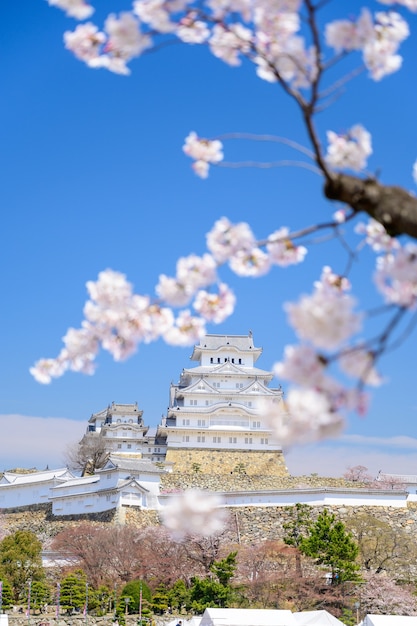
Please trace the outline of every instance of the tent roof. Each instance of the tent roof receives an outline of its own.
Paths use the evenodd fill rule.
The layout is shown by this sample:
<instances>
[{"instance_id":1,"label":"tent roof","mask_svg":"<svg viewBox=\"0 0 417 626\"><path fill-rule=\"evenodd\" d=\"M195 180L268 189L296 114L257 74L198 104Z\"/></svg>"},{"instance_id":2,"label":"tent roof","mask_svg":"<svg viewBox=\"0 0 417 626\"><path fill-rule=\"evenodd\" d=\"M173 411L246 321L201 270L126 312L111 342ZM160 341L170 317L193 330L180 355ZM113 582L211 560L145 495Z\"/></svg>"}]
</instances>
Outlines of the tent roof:
<instances>
[{"instance_id":1,"label":"tent roof","mask_svg":"<svg viewBox=\"0 0 417 626\"><path fill-rule=\"evenodd\" d=\"M297 626L343 626L343 622L338 619L325 610L317 610L313 611L309 611L293 613L295 618Z\"/></svg>"},{"instance_id":2,"label":"tent roof","mask_svg":"<svg viewBox=\"0 0 417 626\"><path fill-rule=\"evenodd\" d=\"M387 615L368 614L362 622L363 626L417 626L417 616L409 616Z\"/></svg>"},{"instance_id":3,"label":"tent roof","mask_svg":"<svg viewBox=\"0 0 417 626\"><path fill-rule=\"evenodd\" d=\"M199 626L298 626L291 611L287 610L242 609L221 609L207 608L204 613Z\"/></svg>"}]
</instances>

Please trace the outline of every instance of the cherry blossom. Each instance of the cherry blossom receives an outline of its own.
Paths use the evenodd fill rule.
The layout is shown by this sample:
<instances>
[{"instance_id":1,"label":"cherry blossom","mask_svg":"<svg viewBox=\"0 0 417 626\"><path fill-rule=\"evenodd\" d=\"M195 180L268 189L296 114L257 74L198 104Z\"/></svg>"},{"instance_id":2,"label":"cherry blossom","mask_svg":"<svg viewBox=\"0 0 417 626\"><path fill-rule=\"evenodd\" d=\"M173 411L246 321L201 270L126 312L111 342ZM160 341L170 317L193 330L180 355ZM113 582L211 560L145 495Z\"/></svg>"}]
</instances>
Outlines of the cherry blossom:
<instances>
[{"instance_id":1,"label":"cherry blossom","mask_svg":"<svg viewBox=\"0 0 417 626\"><path fill-rule=\"evenodd\" d=\"M350 169L356 171L363 170L366 166L368 157L372 154L371 139L369 132L364 129L364 127L358 124L352 127L346 134L340 135L332 131L327 131L327 137L329 144L326 159L329 166L336 169Z\"/></svg>"},{"instance_id":2,"label":"cherry blossom","mask_svg":"<svg viewBox=\"0 0 417 626\"><path fill-rule=\"evenodd\" d=\"M163 337L166 342L171 345L184 346L191 346L198 342L200 338L206 334L206 330L204 320L198 317L193 316L189 310L183 310L175 320L174 325L170 327L163 333Z\"/></svg>"},{"instance_id":3,"label":"cherry blossom","mask_svg":"<svg viewBox=\"0 0 417 626\"><path fill-rule=\"evenodd\" d=\"M307 253L307 249L303 246L296 246L289 237L289 228L283 227L268 236L268 242L266 246L270 261L278 266L285 267L292 264L297 264L303 261Z\"/></svg>"},{"instance_id":4,"label":"cherry blossom","mask_svg":"<svg viewBox=\"0 0 417 626\"><path fill-rule=\"evenodd\" d=\"M400 245L398 241L387 233L383 225L371 218L366 225L361 222L356 225L355 230L358 234L364 234L366 237L366 242L375 252L390 251L399 247Z\"/></svg>"},{"instance_id":5,"label":"cherry blossom","mask_svg":"<svg viewBox=\"0 0 417 626\"><path fill-rule=\"evenodd\" d=\"M66 48L72 51L75 56L89 65L95 62L99 56L101 47L106 40L105 34L99 31L95 25L87 22L86 24L78 25L73 32L69 31L64 33L64 40Z\"/></svg>"},{"instance_id":6,"label":"cherry blossom","mask_svg":"<svg viewBox=\"0 0 417 626\"><path fill-rule=\"evenodd\" d=\"M229 260L229 266L238 276L248 276L255 277L264 275L270 270L270 260L267 254L258 248L255 247L249 250L238 250Z\"/></svg>"},{"instance_id":7,"label":"cherry blossom","mask_svg":"<svg viewBox=\"0 0 417 626\"><path fill-rule=\"evenodd\" d=\"M337 348L359 330L361 325L361 316L353 311L357 301L345 293L347 289L347 280L334 275L329 268L324 268L320 281L316 282L312 296L302 296L297 304L289 303L285 305L289 320L299 337L310 341L314 346L331 350Z\"/></svg>"},{"instance_id":8,"label":"cherry blossom","mask_svg":"<svg viewBox=\"0 0 417 626\"><path fill-rule=\"evenodd\" d=\"M365 384L373 386L378 386L382 384L383 380L373 366L374 362L374 356L371 352L367 351L362 348L353 349L341 354L338 359L338 362L343 372L354 378L363 381Z\"/></svg>"},{"instance_id":9,"label":"cherry blossom","mask_svg":"<svg viewBox=\"0 0 417 626\"><path fill-rule=\"evenodd\" d=\"M91 16L94 12L94 8L90 5L84 0L48 0L48 4L51 6L55 6L65 11L67 16L72 17L79 20L83 20Z\"/></svg>"},{"instance_id":10,"label":"cherry blossom","mask_svg":"<svg viewBox=\"0 0 417 626\"><path fill-rule=\"evenodd\" d=\"M173 536L174 540L179 541L183 540L187 535L194 535L207 537L215 534L223 530L226 520L226 510L222 507L222 500L219 495L204 491L190 489L182 494L170 496L168 504L162 509L161 514L163 523Z\"/></svg>"},{"instance_id":11,"label":"cherry blossom","mask_svg":"<svg viewBox=\"0 0 417 626\"><path fill-rule=\"evenodd\" d=\"M284 360L274 364L274 372L278 379L282 378L293 382L299 385L309 387L316 387L322 384L325 368L325 362L315 350L311 346L304 344L299 345L289 345L285 347L284 354Z\"/></svg>"},{"instance_id":12,"label":"cherry blossom","mask_svg":"<svg viewBox=\"0 0 417 626\"><path fill-rule=\"evenodd\" d=\"M293 389L289 391L284 405L265 401L261 408L261 413L272 432L272 436L283 445L287 446L297 443L306 443L323 439L327 437L339 435L344 428L344 418L333 410L328 398L325 393L312 389Z\"/></svg>"},{"instance_id":13,"label":"cherry blossom","mask_svg":"<svg viewBox=\"0 0 417 626\"><path fill-rule=\"evenodd\" d=\"M220 24L216 24L213 29L211 37L209 41L210 49L214 56L221 59L232 66L237 66L241 64L240 53L248 53L250 49L249 43L251 38L251 31L239 24L233 25L226 28Z\"/></svg>"},{"instance_id":14,"label":"cherry blossom","mask_svg":"<svg viewBox=\"0 0 417 626\"><path fill-rule=\"evenodd\" d=\"M204 290L199 291L197 294L193 304L194 309L206 320L217 324L222 322L233 313L235 306L236 298L232 290L226 285L226 284L221 283L218 288L218 293L211 293Z\"/></svg>"},{"instance_id":15,"label":"cherry blossom","mask_svg":"<svg viewBox=\"0 0 417 626\"><path fill-rule=\"evenodd\" d=\"M218 163L223 159L222 144L220 141L216 140L212 141L207 139L199 138L195 132L191 132L186 138L183 148L184 153L194 159L198 165L196 165L195 170L197 174L206 179L208 172L208 163ZM207 164L201 168L202 164Z\"/></svg>"},{"instance_id":16,"label":"cherry blossom","mask_svg":"<svg viewBox=\"0 0 417 626\"><path fill-rule=\"evenodd\" d=\"M240 251L247 251L252 250L255 246L256 240L248 224L243 222L237 224L233 224L226 218L224 217L215 222L213 229L206 235L207 247L215 259L219 263L223 263L228 260Z\"/></svg>"},{"instance_id":17,"label":"cherry blossom","mask_svg":"<svg viewBox=\"0 0 417 626\"><path fill-rule=\"evenodd\" d=\"M393 252L377 258L377 269L375 273L375 282L378 288L385 298L387 302L398 305L402 307L410 307L415 308L417 299L417 244L409 243Z\"/></svg>"}]
</instances>

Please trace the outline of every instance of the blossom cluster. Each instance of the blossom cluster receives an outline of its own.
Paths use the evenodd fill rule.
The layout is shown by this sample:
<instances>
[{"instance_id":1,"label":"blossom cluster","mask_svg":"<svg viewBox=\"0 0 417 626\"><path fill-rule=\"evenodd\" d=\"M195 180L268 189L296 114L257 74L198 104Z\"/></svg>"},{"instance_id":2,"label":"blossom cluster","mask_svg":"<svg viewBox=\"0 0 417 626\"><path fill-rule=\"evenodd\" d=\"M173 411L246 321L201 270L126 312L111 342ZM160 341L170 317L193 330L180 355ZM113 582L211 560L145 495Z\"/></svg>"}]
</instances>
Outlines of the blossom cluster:
<instances>
[{"instance_id":1,"label":"blossom cluster","mask_svg":"<svg viewBox=\"0 0 417 626\"><path fill-rule=\"evenodd\" d=\"M174 540L180 541L188 535L201 536L208 537L217 534L223 530L226 522L226 511L222 504L222 500L219 495L204 491L190 489L181 494L177 494L170 496L170 500L163 510L161 514L164 525L170 532Z\"/></svg>"},{"instance_id":2,"label":"blossom cluster","mask_svg":"<svg viewBox=\"0 0 417 626\"><path fill-rule=\"evenodd\" d=\"M255 65L258 77L270 82L283 81L296 89L307 89L316 78L322 60L313 37L309 43L302 29L303 23L301 16L303 5L302 0L207 0L202 6L191 0L134 0L131 11L107 17L103 33L90 23L77 27L74 33L65 33L66 46L91 67L105 67L111 71L123 74L129 73L127 63L154 43L156 36L174 35L186 44L207 44L213 55L232 66L240 65L242 57L250 58ZM378 11L374 16L365 8L357 20L341 19L328 24L325 29L325 43L337 53L344 51L360 51L373 79L378 80L400 68L401 60L398 50L400 44L408 35L408 25L398 13ZM85 0L47 0L50 4L62 8L70 16L82 20L91 16L93 9ZM415 11L414 0L405 0L399 4ZM379 0L384 4L394 4L386 0Z\"/></svg>"},{"instance_id":3,"label":"blossom cluster","mask_svg":"<svg viewBox=\"0 0 417 626\"><path fill-rule=\"evenodd\" d=\"M350 169L356 171L360 171L366 168L367 159L372 153L371 134L359 124L354 126L346 134L337 134L332 131L327 131L327 137L329 144L326 159L327 163L331 168L338 169Z\"/></svg>"},{"instance_id":4,"label":"blossom cluster","mask_svg":"<svg viewBox=\"0 0 417 626\"><path fill-rule=\"evenodd\" d=\"M87 286L89 298L84 307L85 319L79 329L70 328L63 339L64 347L56 359L40 359L31 370L32 375L41 383L49 383L51 379L63 375L68 369L89 374L94 373L96 356L101 348L108 351L116 361L126 359L134 353L141 342L150 342L162 338L167 344L184 346L196 343L206 332L206 323L219 324L232 314L235 308L236 298L230 287L218 278L218 267L227 261L231 269L241 276L257 276L263 274L274 264L284 266L302 261L306 253L306 249L291 242L289 229L283 228L269 236L266 241L266 253L261 248L247 223L233 224L226 218L219 219L207 236L208 253L180 258L177 263L175 276L160 275L156 289L156 300L146 295L134 294L132 286L121 273L109 270L100 273L97 281L88 281ZM192 306L194 315L188 307L175 313L174 308Z\"/></svg>"}]
</instances>

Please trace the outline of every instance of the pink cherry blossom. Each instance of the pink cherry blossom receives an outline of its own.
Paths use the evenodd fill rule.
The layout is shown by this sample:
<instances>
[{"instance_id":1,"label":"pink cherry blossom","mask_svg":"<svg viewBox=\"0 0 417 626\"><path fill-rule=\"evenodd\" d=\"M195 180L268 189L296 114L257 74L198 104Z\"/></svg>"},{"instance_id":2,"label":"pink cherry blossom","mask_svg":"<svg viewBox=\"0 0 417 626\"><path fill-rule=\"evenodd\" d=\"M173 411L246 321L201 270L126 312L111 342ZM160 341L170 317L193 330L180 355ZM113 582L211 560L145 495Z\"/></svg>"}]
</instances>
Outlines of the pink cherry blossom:
<instances>
[{"instance_id":1,"label":"pink cherry blossom","mask_svg":"<svg viewBox=\"0 0 417 626\"><path fill-rule=\"evenodd\" d=\"M372 154L371 135L359 124L352 127L346 134L340 135L332 131L327 131L327 137L329 144L326 156L326 160L329 166L336 169L350 169L356 171L363 170L366 166L368 157Z\"/></svg>"},{"instance_id":2,"label":"pink cherry blossom","mask_svg":"<svg viewBox=\"0 0 417 626\"><path fill-rule=\"evenodd\" d=\"M229 265L233 272L240 276L246 276L255 277L265 275L269 270L271 265L270 260L267 254L258 248L256 247L249 250L238 250L229 260Z\"/></svg>"},{"instance_id":3,"label":"pink cherry blossom","mask_svg":"<svg viewBox=\"0 0 417 626\"><path fill-rule=\"evenodd\" d=\"M223 263L227 261L239 251L248 251L254 248L256 241L254 236L248 224L243 222L236 224L232 224L227 218L223 217L215 223L214 228L206 235L207 247L215 259L219 263Z\"/></svg>"},{"instance_id":4,"label":"pink cherry blossom","mask_svg":"<svg viewBox=\"0 0 417 626\"><path fill-rule=\"evenodd\" d=\"M343 279L339 279L326 267L322 274L321 280L315 283L315 290L311 296L302 296L297 304L293 303L288 303L284 306L288 314L289 321L300 338L310 341L316 347L333 350L337 348L359 330L361 325L361 316L353 311L356 304L355 300L345 293L346 288L343 287Z\"/></svg>"},{"instance_id":5,"label":"pink cherry blossom","mask_svg":"<svg viewBox=\"0 0 417 626\"><path fill-rule=\"evenodd\" d=\"M300 345L289 345L285 347L284 354L284 360L274 364L274 373L278 379L282 378L290 381L296 384L307 387L316 387L322 385L325 368L325 364L323 360L315 350L309 345L302 344Z\"/></svg>"},{"instance_id":6,"label":"pink cherry blossom","mask_svg":"<svg viewBox=\"0 0 417 626\"><path fill-rule=\"evenodd\" d=\"M217 324L222 322L233 313L236 300L234 293L226 284L221 283L218 288L218 293L211 293L204 290L199 291L197 294L193 304L194 309L206 320Z\"/></svg>"},{"instance_id":7,"label":"pink cherry blossom","mask_svg":"<svg viewBox=\"0 0 417 626\"><path fill-rule=\"evenodd\" d=\"M374 367L374 357L372 353L363 349L359 348L349 350L341 354L338 359L338 362L343 372L352 377L361 381L370 386L378 386L382 384L383 380Z\"/></svg>"},{"instance_id":8,"label":"pink cherry blossom","mask_svg":"<svg viewBox=\"0 0 417 626\"><path fill-rule=\"evenodd\" d=\"M222 144L219 140L211 140L199 138L195 132L191 132L186 138L183 148L184 153L197 161L203 161L207 163L218 163L223 159Z\"/></svg>"},{"instance_id":9,"label":"pink cherry blossom","mask_svg":"<svg viewBox=\"0 0 417 626\"><path fill-rule=\"evenodd\" d=\"M267 250L271 263L284 267L293 264L297 264L303 261L308 250L303 246L296 246L289 237L289 228L283 227L268 236Z\"/></svg>"},{"instance_id":10,"label":"pink cherry blossom","mask_svg":"<svg viewBox=\"0 0 417 626\"><path fill-rule=\"evenodd\" d=\"M48 0L48 4L51 6L55 6L65 11L68 17L72 17L76 19L83 20L91 16L94 12L94 8L84 0Z\"/></svg>"},{"instance_id":11,"label":"pink cherry blossom","mask_svg":"<svg viewBox=\"0 0 417 626\"><path fill-rule=\"evenodd\" d=\"M91 23L85 23L87 24L78 25L73 32L69 31L64 33L64 40L66 48L70 50L76 57L90 65L93 61L97 59L100 54L100 49L106 40L105 34L99 31L95 25Z\"/></svg>"},{"instance_id":12,"label":"pink cherry blossom","mask_svg":"<svg viewBox=\"0 0 417 626\"><path fill-rule=\"evenodd\" d=\"M366 237L366 242L375 252L388 251L401 247L397 239L390 236L386 231L383 225L371 218L370 218L367 224L361 223L356 224L355 231L359 234L364 234Z\"/></svg>"},{"instance_id":13,"label":"pink cherry blossom","mask_svg":"<svg viewBox=\"0 0 417 626\"><path fill-rule=\"evenodd\" d=\"M219 495L204 491L189 489L182 494L170 496L168 504L162 509L161 515L164 526L169 530L176 541L180 541L188 535L193 535L209 537L222 531L224 527L226 519L226 511L223 507L223 502Z\"/></svg>"},{"instance_id":14,"label":"pink cherry blossom","mask_svg":"<svg viewBox=\"0 0 417 626\"><path fill-rule=\"evenodd\" d=\"M171 345L186 346L195 345L206 332L205 323L202 318L193 316L189 310L183 310L175 320L174 324L163 333L163 337L166 342Z\"/></svg>"},{"instance_id":15,"label":"pink cherry blossom","mask_svg":"<svg viewBox=\"0 0 417 626\"><path fill-rule=\"evenodd\" d=\"M395 304L399 306L410 308L415 308L417 300L417 245L413 243L409 243L392 252L377 258L377 269L374 277L376 285L385 298L388 303Z\"/></svg>"}]
</instances>

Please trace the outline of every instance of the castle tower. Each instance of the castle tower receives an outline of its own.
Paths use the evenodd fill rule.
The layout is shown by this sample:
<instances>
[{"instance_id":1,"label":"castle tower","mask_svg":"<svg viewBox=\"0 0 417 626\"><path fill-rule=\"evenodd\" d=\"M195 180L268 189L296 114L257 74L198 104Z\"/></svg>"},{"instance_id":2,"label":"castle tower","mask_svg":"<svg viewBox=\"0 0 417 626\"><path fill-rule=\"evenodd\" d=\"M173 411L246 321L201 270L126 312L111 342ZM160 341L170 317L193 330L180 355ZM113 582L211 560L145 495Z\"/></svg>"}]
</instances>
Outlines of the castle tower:
<instances>
[{"instance_id":1,"label":"castle tower","mask_svg":"<svg viewBox=\"0 0 417 626\"><path fill-rule=\"evenodd\" d=\"M255 364L262 353L262 349L255 347L251 333L247 335L228 336L224 335L206 335L194 349L190 359L199 363L196 367L184 369L181 374L179 384L171 385L167 418L159 430L165 432L167 448L166 462L173 465L174 472L202 471L207 474L229 474L233 472L240 472L252 475L274 475L283 476L288 474L281 447L271 440L271 431L263 422L258 410L260 400L266 397L273 397L279 401L282 397L282 390L268 387L273 377L273 373L258 368Z\"/></svg>"},{"instance_id":2,"label":"castle tower","mask_svg":"<svg viewBox=\"0 0 417 626\"><path fill-rule=\"evenodd\" d=\"M92 415L89 420L85 438L93 436L103 438L105 447L108 452L138 457L139 459L142 455L142 449L144 438L148 430L142 419L143 411L138 409L137 403L127 404L113 403L107 407L107 408Z\"/></svg>"}]
</instances>

